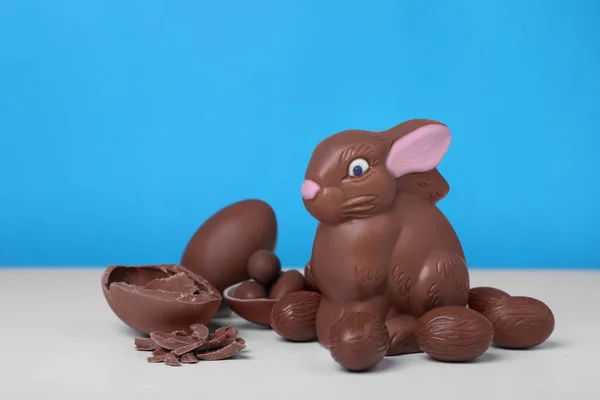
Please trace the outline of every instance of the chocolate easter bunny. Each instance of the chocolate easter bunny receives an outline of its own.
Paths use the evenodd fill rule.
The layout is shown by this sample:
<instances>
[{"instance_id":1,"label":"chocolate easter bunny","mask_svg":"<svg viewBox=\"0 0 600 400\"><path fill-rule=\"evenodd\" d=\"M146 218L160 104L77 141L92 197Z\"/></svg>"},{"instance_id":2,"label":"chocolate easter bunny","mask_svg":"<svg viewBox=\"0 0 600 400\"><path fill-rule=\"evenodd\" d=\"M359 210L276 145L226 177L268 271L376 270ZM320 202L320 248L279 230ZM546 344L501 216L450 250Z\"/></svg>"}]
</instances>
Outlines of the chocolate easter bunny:
<instances>
[{"instance_id":1,"label":"chocolate easter bunny","mask_svg":"<svg viewBox=\"0 0 600 400\"><path fill-rule=\"evenodd\" d=\"M449 192L449 186L436 168L449 148L452 134L446 125L432 120L414 119L382 132L355 130L343 131L325 139L316 148L309 163L301 192L306 209L320 222L315 236L311 259L306 268L307 280L321 292L321 300L316 316L316 330L319 341L327 347L330 329L342 317L353 312L369 312L386 323L391 340L387 355L419 352L413 333L418 318L433 308L452 305L466 306L469 294L469 276L462 248L454 229L435 204Z\"/></svg>"}]
</instances>

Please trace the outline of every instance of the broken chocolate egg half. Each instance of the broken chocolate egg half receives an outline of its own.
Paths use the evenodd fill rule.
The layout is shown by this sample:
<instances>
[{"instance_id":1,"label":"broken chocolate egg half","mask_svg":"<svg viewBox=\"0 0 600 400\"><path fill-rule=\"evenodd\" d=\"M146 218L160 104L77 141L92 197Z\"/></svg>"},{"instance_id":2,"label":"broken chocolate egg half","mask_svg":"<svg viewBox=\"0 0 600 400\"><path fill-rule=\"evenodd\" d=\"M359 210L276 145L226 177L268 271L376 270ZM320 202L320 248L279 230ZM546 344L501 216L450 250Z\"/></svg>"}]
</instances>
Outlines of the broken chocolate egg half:
<instances>
[{"instance_id":1,"label":"broken chocolate egg half","mask_svg":"<svg viewBox=\"0 0 600 400\"><path fill-rule=\"evenodd\" d=\"M146 334L157 331L171 332L181 330L187 331L191 325L198 324L208 325L219 309L222 298L218 290L203 278L176 264L166 264L149 266L109 266L105 271L102 277L102 286L105 297L111 309L125 324L138 331Z\"/></svg>"},{"instance_id":2,"label":"broken chocolate egg half","mask_svg":"<svg viewBox=\"0 0 600 400\"><path fill-rule=\"evenodd\" d=\"M236 295L237 288L246 282L253 282L252 280L235 284L225 289L223 293L223 297L237 315L248 321L256 324L270 327L270 320L272 309L279 299L272 299L267 297L250 299L246 298L237 298Z\"/></svg>"}]
</instances>

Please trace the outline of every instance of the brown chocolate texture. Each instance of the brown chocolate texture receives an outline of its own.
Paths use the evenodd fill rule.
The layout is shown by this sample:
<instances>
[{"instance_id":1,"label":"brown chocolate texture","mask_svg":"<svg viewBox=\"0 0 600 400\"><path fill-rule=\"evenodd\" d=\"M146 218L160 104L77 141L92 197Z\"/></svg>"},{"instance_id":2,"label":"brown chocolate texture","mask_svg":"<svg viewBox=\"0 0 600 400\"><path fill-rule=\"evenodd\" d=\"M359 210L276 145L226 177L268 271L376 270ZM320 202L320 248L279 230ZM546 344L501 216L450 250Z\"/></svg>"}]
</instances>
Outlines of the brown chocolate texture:
<instances>
[{"instance_id":1,"label":"brown chocolate texture","mask_svg":"<svg viewBox=\"0 0 600 400\"><path fill-rule=\"evenodd\" d=\"M326 139L317 146L307 168L303 194L305 207L320 223L316 232L310 264L311 280L322 294L316 321L319 342L329 347L329 334L334 324L346 315L355 312L367 312L386 324L391 340L388 354L399 354L419 351L414 336L416 320L429 310L443 306L466 306L469 293L469 276L462 247L452 226L435 204L449 192L448 184L435 168L443 157L449 143L449 129L439 122L427 120L411 120L384 132L356 130L343 131Z\"/></svg>"}]
</instances>

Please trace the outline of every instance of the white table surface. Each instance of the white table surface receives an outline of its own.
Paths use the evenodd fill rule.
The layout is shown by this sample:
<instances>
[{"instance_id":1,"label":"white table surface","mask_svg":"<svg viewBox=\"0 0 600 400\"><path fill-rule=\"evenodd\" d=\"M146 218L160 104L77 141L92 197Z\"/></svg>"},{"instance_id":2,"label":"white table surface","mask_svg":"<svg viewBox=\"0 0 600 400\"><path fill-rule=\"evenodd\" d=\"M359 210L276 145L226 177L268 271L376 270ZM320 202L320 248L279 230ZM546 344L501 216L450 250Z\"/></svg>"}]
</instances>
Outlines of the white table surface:
<instances>
[{"instance_id":1,"label":"white table surface","mask_svg":"<svg viewBox=\"0 0 600 400\"><path fill-rule=\"evenodd\" d=\"M539 348L523 351L491 349L477 362L465 364L449 364L433 361L423 354L387 358L372 371L365 373L349 373L342 370L331 358L328 352L317 343L294 344L282 341L272 331L249 324L235 317L219 320L219 324L234 324L247 343L247 349L236 359L173 367L145 362L148 353L133 350L134 332L128 328L111 312L102 294L100 283L101 269L0 269L0 336L3 340L0 367L0 399L110 399L131 398L168 400L173 399L205 399L212 395L225 399L378 399L461 399L529 399L600 399L600 378L598 366L600 354L600 271L508 271L472 270L472 286L495 286L515 295L526 295L542 299L555 312L556 328L552 337Z\"/></svg>"}]
</instances>

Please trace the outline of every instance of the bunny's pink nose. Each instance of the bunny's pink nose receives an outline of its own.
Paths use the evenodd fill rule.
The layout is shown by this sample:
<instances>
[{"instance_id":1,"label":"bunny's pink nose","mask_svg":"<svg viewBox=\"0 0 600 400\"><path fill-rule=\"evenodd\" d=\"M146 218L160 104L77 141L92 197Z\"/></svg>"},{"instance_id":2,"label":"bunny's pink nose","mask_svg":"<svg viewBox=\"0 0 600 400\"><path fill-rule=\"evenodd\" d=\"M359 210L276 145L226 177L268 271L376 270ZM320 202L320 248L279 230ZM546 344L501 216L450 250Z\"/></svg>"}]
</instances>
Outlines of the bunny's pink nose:
<instances>
[{"instance_id":1,"label":"bunny's pink nose","mask_svg":"<svg viewBox=\"0 0 600 400\"><path fill-rule=\"evenodd\" d=\"M305 180L302 185L301 188L301 194L304 200L310 200L314 199L316 195L321 188L317 183L311 180Z\"/></svg>"}]
</instances>

